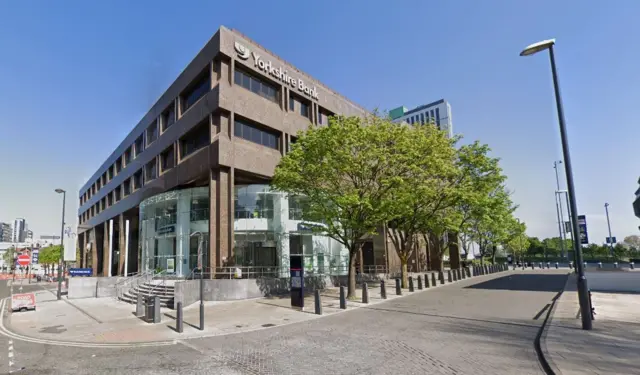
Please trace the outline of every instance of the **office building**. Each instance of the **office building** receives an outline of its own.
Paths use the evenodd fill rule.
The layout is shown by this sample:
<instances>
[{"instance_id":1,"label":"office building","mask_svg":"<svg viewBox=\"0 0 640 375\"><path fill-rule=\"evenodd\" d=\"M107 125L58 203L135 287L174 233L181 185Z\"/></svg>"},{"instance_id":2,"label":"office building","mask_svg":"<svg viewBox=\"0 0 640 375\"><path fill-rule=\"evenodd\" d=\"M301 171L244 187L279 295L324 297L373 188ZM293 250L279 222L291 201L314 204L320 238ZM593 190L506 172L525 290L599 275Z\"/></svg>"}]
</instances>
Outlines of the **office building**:
<instances>
[{"instance_id":1,"label":"office building","mask_svg":"<svg viewBox=\"0 0 640 375\"><path fill-rule=\"evenodd\" d=\"M221 27L187 67L79 191L78 243L82 251L82 264L93 268L97 275L107 276L157 270L180 277L188 277L197 266L200 232L202 236L203 262L210 277L227 277L238 268L244 269L243 276L266 272L287 276L290 254L304 254L304 268L317 274L346 273L348 252L334 240L310 232L308 223L301 222L301 201L270 190L269 183L278 162L296 140L295 133L312 125L327 126L328 116L336 114L364 116L366 111L235 30ZM365 246L365 263L384 262L385 240L375 235ZM334 62L325 54L328 63Z\"/></svg>"},{"instance_id":2,"label":"office building","mask_svg":"<svg viewBox=\"0 0 640 375\"><path fill-rule=\"evenodd\" d=\"M26 229L26 220L23 218L18 218L14 220L13 227L12 242L16 242L16 243L25 241Z\"/></svg>"},{"instance_id":3,"label":"office building","mask_svg":"<svg viewBox=\"0 0 640 375\"><path fill-rule=\"evenodd\" d=\"M453 128L451 112L451 107L449 103L443 99L427 104L419 106L410 110L403 106L391 110L389 114L394 122L405 122L409 124L424 123L433 123L437 125L439 129L447 132L451 138L453 135Z\"/></svg>"},{"instance_id":4,"label":"office building","mask_svg":"<svg viewBox=\"0 0 640 375\"><path fill-rule=\"evenodd\" d=\"M0 242L12 242L13 236L12 228L11 224L2 222L0 222Z\"/></svg>"}]
</instances>

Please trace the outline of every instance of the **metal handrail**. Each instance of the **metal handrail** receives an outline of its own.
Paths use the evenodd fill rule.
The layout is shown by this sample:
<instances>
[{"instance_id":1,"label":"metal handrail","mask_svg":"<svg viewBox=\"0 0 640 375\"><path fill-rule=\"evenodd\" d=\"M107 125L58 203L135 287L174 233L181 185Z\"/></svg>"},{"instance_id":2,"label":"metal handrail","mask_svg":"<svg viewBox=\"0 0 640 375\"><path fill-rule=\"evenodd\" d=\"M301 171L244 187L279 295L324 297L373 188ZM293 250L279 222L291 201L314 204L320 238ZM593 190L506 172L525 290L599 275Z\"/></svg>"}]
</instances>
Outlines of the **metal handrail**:
<instances>
[{"instance_id":1,"label":"metal handrail","mask_svg":"<svg viewBox=\"0 0 640 375\"><path fill-rule=\"evenodd\" d=\"M116 283L115 287L116 291L116 299L121 299L124 295L127 292L133 288L139 286L141 281L146 282L149 278L153 279L153 271L147 270L139 273L132 277L123 279Z\"/></svg>"},{"instance_id":2,"label":"metal handrail","mask_svg":"<svg viewBox=\"0 0 640 375\"><path fill-rule=\"evenodd\" d=\"M155 291L161 287L165 287L166 285L166 270L163 270L157 273L154 272L153 276L150 280L155 280L156 278L160 276L162 277L162 281L161 282L157 284L153 284L154 286L149 290L145 293L142 295L146 294L148 296L152 296Z\"/></svg>"}]
</instances>

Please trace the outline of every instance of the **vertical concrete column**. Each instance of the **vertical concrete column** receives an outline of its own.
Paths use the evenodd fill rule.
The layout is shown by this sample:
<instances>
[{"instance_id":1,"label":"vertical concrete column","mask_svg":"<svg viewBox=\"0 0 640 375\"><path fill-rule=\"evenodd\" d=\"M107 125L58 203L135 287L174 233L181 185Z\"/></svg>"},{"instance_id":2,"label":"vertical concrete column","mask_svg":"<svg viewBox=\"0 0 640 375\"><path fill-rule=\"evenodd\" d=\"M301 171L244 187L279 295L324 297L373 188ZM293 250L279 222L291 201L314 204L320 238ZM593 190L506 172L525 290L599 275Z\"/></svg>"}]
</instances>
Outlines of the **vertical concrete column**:
<instances>
[{"instance_id":1,"label":"vertical concrete column","mask_svg":"<svg viewBox=\"0 0 640 375\"><path fill-rule=\"evenodd\" d=\"M99 273L98 266L97 241L96 240L96 231L95 227L90 229L89 235L89 239L91 246L91 263L90 265L93 270L93 275L97 277L98 271Z\"/></svg>"},{"instance_id":2,"label":"vertical concrete column","mask_svg":"<svg viewBox=\"0 0 640 375\"><path fill-rule=\"evenodd\" d=\"M78 259L81 268L85 268L86 266L86 239L88 232L83 232L85 233L78 234L78 245L80 249L80 259Z\"/></svg>"},{"instance_id":3,"label":"vertical concrete column","mask_svg":"<svg viewBox=\"0 0 640 375\"><path fill-rule=\"evenodd\" d=\"M286 233L286 224L289 218L289 203L288 196L284 193L274 193L274 215L273 224L277 242L276 247L278 262L277 264L280 270L280 277L289 277L289 272L290 244Z\"/></svg>"},{"instance_id":4,"label":"vertical concrete column","mask_svg":"<svg viewBox=\"0 0 640 375\"><path fill-rule=\"evenodd\" d=\"M189 273L189 269L195 268L196 265L189 265L189 254L191 215L190 217L191 203L191 196L186 194L179 194L177 204L176 232L177 242L175 269L176 274L185 276Z\"/></svg>"},{"instance_id":5,"label":"vertical concrete column","mask_svg":"<svg viewBox=\"0 0 640 375\"><path fill-rule=\"evenodd\" d=\"M229 261L232 254L233 242L233 170L225 168L211 170L210 175L210 228L209 232L210 240L210 247L209 266L213 268L226 266Z\"/></svg>"},{"instance_id":6,"label":"vertical concrete column","mask_svg":"<svg viewBox=\"0 0 640 375\"><path fill-rule=\"evenodd\" d=\"M119 239L118 244L119 242L119 253L118 270L113 271L114 275L123 276L125 275L124 265L126 252L125 249L126 244L125 243L126 239L125 234L125 226L124 224L126 217L121 213L118 218L118 222L119 234L118 232Z\"/></svg>"},{"instance_id":7,"label":"vertical concrete column","mask_svg":"<svg viewBox=\"0 0 640 375\"><path fill-rule=\"evenodd\" d=\"M103 243L103 268L102 272L103 276L108 277L109 267L109 220L106 220L103 224L104 228Z\"/></svg>"}]
</instances>

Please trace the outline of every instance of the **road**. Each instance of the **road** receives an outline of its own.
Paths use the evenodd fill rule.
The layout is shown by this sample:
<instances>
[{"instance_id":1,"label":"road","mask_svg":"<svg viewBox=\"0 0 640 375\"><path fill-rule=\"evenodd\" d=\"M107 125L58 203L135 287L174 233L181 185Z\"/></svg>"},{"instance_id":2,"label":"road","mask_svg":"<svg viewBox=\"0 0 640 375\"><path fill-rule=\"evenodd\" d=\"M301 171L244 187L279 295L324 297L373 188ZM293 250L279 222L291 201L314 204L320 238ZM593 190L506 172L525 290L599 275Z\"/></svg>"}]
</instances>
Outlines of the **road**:
<instances>
[{"instance_id":1,"label":"road","mask_svg":"<svg viewBox=\"0 0 640 375\"><path fill-rule=\"evenodd\" d=\"M565 285L566 271L532 271L528 270L464 280L454 284L363 308L314 320L237 335L188 340L171 346L126 348L73 348L14 341L14 368L25 367L18 373L33 374L291 374L304 373L339 374L450 374L543 374L534 347L534 339L546 315L544 308ZM8 368L1 362L0 373Z\"/></svg>"}]
</instances>

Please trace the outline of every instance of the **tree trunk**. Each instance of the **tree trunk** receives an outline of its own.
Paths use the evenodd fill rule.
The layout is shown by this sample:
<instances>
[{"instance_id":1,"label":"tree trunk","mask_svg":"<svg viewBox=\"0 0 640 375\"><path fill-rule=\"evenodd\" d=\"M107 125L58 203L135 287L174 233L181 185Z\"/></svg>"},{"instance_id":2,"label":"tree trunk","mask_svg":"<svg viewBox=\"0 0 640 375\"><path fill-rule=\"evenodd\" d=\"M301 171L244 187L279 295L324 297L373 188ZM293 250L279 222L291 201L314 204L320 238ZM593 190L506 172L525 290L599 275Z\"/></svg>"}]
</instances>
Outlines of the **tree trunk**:
<instances>
[{"instance_id":1,"label":"tree trunk","mask_svg":"<svg viewBox=\"0 0 640 375\"><path fill-rule=\"evenodd\" d=\"M407 266L408 260L406 256L402 256L404 257L400 257L401 265L401 287L403 288L407 288L408 286L408 273Z\"/></svg>"},{"instance_id":2,"label":"tree trunk","mask_svg":"<svg viewBox=\"0 0 640 375\"><path fill-rule=\"evenodd\" d=\"M348 289L347 298L356 298L355 292L356 288L356 270L355 268L356 258L359 252L350 250L349 254L350 254L349 262L348 279Z\"/></svg>"}]
</instances>

